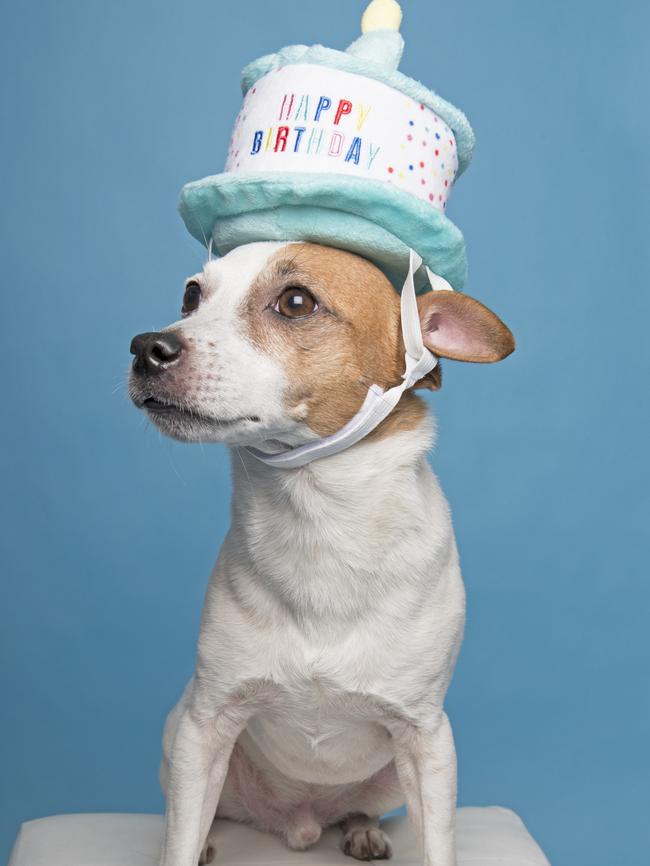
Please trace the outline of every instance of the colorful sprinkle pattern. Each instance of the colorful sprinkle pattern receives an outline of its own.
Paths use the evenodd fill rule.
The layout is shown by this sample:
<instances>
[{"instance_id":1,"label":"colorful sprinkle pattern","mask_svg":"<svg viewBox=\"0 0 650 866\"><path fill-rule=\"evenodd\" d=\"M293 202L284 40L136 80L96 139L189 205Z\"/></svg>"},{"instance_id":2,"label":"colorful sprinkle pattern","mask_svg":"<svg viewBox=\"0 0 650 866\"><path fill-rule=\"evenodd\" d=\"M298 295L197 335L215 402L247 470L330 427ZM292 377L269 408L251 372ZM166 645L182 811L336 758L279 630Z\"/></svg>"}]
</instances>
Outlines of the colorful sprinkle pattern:
<instances>
[{"instance_id":1,"label":"colorful sprinkle pattern","mask_svg":"<svg viewBox=\"0 0 650 866\"><path fill-rule=\"evenodd\" d=\"M378 179L409 192L439 210L445 210L458 167L455 139L452 131L432 110L380 82L340 70L302 64L296 64L274 70L259 80L247 93L234 127L225 169L229 172L328 172Z\"/></svg>"}]
</instances>

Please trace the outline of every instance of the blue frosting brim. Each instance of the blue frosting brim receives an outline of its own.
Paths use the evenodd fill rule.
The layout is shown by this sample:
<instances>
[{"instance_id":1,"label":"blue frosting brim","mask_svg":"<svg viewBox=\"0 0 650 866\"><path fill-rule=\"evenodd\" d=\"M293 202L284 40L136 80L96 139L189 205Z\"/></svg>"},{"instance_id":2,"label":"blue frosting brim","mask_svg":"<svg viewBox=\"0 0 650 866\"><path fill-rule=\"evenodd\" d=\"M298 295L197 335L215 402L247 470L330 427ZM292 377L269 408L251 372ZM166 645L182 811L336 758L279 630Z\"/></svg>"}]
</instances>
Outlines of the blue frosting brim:
<instances>
[{"instance_id":1,"label":"blue frosting brim","mask_svg":"<svg viewBox=\"0 0 650 866\"><path fill-rule=\"evenodd\" d=\"M396 287L401 287L408 265L409 249L414 249L432 270L447 279L455 289L462 288L466 275L466 257L462 233L443 213L411 195L384 182L335 174L275 173L226 173L209 177L185 185L181 192L179 211L189 232L205 245L211 236L218 251L222 255L243 244L261 241L308 241L341 248L361 255L377 264Z\"/></svg>"}]
</instances>

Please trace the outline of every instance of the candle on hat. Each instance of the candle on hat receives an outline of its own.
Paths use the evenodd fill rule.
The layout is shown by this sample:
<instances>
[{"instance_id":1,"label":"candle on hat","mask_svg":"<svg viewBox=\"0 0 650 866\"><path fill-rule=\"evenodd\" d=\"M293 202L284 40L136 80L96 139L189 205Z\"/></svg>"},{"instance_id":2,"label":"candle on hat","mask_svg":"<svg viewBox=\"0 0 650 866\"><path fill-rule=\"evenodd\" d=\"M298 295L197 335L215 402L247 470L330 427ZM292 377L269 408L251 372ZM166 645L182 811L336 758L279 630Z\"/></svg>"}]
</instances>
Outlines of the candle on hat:
<instances>
[{"instance_id":1,"label":"candle on hat","mask_svg":"<svg viewBox=\"0 0 650 866\"><path fill-rule=\"evenodd\" d=\"M398 288L402 285L412 248L434 272L459 289L465 279L466 261L462 234L445 214L453 184L471 160L475 137L467 120L459 110L424 85L398 71L405 43L399 31L403 13L397 0L371 0L362 17L361 34L344 52L319 45L292 45L253 61L242 71L243 104L233 130L224 172L186 185L181 194L180 211L191 233L223 255L238 245L262 240L309 241L352 251L376 263Z\"/></svg>"},{"instance_id":2,"label":"candle on hat","mask_svg":"<svg viewBox=\"0 0 650 866\"><path fill-rule=\"evenodd\" d=\"M391 30L398 31L402 20L402 11L400 5L394 0L373 0L366 9L361 20L361 27L362 33L370 32L380 30Z\"/></svg>"}]
</instances>

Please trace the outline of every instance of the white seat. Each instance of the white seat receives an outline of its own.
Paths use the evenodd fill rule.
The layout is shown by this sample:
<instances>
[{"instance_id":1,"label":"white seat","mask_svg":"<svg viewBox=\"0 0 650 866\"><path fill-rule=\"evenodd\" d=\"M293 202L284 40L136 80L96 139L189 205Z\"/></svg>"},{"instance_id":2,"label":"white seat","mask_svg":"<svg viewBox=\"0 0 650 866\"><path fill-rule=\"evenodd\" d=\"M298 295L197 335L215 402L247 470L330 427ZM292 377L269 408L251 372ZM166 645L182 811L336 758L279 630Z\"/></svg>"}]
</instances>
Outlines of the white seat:
<instances>
[{"instance_id":1,"label":"white seat","mask_svg":"<svg viewBox=\"0 0 650 866\"><path fill-rule=\"evenodd\" d=\"M8 866L157 866L163 826L161 816L137 814L74 814L39 819L23 823ZM458 866L549 866L548 861L515 812L499 807L459 809L457 822ZM291 853L280 839L239 824L222 821L219 833L215 866L332 866L336 864L351 866L355 861L338 850L340 831L336 828L328 829L312 850ZM394 817L386 820L383 825L395 847L391 866L419 866L414 836L405 817Z\"/></svg>"}]
</instances>

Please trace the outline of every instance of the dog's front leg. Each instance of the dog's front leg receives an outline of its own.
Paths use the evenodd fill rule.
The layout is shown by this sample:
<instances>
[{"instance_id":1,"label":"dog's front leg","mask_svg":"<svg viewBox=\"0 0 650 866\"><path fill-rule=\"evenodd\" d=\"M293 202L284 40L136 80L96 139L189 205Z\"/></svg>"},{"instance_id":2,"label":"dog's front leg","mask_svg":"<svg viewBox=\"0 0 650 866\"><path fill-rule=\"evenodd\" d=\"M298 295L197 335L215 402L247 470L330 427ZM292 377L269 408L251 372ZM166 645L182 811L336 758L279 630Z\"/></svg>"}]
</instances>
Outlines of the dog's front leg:
<instances>
[{"instance_id":1,"label":"dog's front leg","mask_svg":"<svg viewBox=\"0 0 650 866\"><path fill-rule=\"evenodd\" d=\"M164 838L160 866L197 866L200 852L215 815L234 743L250 717L250 707L243 705L229 708L206 720L199 720L193 713L191 707L185 708L179 718L168 758L166 786L166 809Z\"/></svg>"},{"instance_id":2,"label":"dog's front leg","mask_svg":"<svg viewBox=\"0 0 650 866\"><path fill-rule=\"evenodd\" d=\"M423 726L403 722L389 727L394 741L396 767L406 801L409 816L419 837L424 866L455 866L456 758L451 726L446 714L442 713L434 722Z\"/></svg>"}]
</instances>

